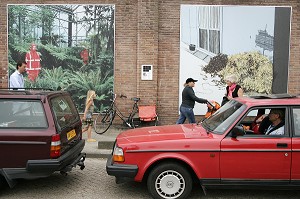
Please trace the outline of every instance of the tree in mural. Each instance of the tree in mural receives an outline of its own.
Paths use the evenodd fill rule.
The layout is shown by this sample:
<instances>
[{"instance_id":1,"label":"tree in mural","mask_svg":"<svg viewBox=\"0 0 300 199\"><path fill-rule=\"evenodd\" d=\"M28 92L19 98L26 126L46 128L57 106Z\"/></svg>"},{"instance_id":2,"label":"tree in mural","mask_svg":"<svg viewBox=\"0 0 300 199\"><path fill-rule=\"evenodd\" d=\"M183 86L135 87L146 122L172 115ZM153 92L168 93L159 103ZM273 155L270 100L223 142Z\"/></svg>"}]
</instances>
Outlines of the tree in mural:
<instances>
[{"instance_id":1,"label":"tree in mural","mask_svg":"<svg viewBox=\"0 0 300 199\"><path fill-rule=\"evenodd\" d=\"M83 111L84 97L89 89L95 90L98 96L95 106L99 108L104 107L109 100L107 95L108 91L113 89L114 43L114 5L88 5L84 6L80 5L8 5L8 45L9 75L15 70L15 65L18 60L24 60L25 55L32 43L37 44L39 54L40 52L42 71L34 81L29 81L25 74L25 87L37 87L50 88L54 90L59 88L70 91L79 111ZM84 36L78 37L72 27L85 30ZM83 60L81 52L87 49L85 60ZM62 27L61 23L67 21L67 25Z\"/></svg>"},{"instance_id":2,"label":"tree in mural","mask_svg":"<svg viewBox=\"0 0 300 199\"><path fill-rule=\"evenodd\" d=\"M227 75L232 74L236 74L239 80L239 83L242 87L244 91L250 94L260 93L271 94L272 80L273 77L272 72L272 64L270 60L265 56L258 52L246 52L229 56L222 54L220 54L211 59L208 65L205 66L203 70L213 76L219 76L221 80L215 84L220 86L224 85L224 79Z\"/></svg>"}]
</instances>

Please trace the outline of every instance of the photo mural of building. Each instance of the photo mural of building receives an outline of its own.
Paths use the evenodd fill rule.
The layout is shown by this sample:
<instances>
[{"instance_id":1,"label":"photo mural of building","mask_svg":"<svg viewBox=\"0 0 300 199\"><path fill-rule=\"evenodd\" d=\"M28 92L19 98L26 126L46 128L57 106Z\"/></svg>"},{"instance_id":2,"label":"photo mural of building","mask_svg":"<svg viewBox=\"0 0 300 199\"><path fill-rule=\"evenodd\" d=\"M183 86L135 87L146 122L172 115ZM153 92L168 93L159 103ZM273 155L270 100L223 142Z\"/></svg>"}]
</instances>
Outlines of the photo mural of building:
<instances>
[{"instance_id":1,"label":"photo mural of building","mask_svg":"<svg viewBox=\"0 0 300 199\"><path fill-rule=\"evenodd\" d=\"M83 5L63 4L57 5L53 4L49 5L22 5L12 4L7 6L8 24L8 51L9 75L13 73L15 69L16 62L20 60L26 60L27 64L27 72L25 75L25 87L42 88L47 88L55 90L63 89L70 92L80 112L82 112L84 108L86 94L88 90L93 90L97 93L96 110L102 109L108 105L110 96L108 94L114 87L114 52L115 24L114 19L115 5Z\"/></svg>"},{"instance_id":2,"label":"photo mural of building","mask_svg":"<svg viewBox=\"0 0 300 199\"><path fill-rule=\"evenodd\" d=\"M181 5L180 16L180 64L179 97L183 89L183 83L189 77L199 80L194 89L197 96L203 98L218 101L220 104L225 93L226 85L223 78L230 74L235 74L239 80L238 82L243 88L245 95L249 95L279 93L283 93L287 92L287 86L289 58L289 50L291 7L257 6L217 6L195 5ZM204 104L196 104L195 109L195 114L202 115L207 111ZM181 97L178 102L181 104ZM276 62L280 58L280 63Z\"/></svg>"}]
</instances>

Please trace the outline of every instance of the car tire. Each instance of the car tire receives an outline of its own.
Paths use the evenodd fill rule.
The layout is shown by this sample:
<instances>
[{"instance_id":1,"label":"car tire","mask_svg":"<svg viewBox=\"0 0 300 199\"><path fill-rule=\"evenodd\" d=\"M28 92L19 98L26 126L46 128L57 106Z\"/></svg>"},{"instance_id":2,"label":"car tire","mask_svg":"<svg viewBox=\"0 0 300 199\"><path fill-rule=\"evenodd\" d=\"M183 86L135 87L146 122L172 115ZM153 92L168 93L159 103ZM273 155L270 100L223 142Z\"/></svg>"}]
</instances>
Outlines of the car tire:
<instances>
[{"instance_id":1,"label":"car tire","mask_svg":"<svg viewBox=\"0 0 300 199\"><path fill-rule=\"evenodd\" d=\"M187 198L190 193L191 193L193 182L190 174L186 168L179 164L169 162L167 163L163 163L157 166L151 171L147 180L147 186L150 193L155 199L180 199Z\"/></svg>"}]
</instances>

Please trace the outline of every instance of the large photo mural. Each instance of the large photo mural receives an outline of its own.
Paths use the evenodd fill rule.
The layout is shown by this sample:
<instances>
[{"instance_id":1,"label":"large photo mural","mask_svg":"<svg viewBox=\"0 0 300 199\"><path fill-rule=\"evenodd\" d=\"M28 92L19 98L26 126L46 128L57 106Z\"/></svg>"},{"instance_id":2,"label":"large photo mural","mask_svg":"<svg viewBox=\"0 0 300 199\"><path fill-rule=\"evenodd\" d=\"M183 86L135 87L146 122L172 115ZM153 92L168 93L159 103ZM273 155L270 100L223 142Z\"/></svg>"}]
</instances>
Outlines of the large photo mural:
<instances>
[{"instance_id":1,"label":"large photo mural","mask_svg":"<svg viewBox=\"0 0 300 199\"><path fill-rule=\"evenodd\" d=\"M192 5L181 5L180 28L180 57L179 104L181 104L181 94L185 80L190 77L199 80L194 88L195 93L198 97L216 101L221 104L222 99L225 93L226 85L224 79L227 76L233 74L238 78L238 84L242 86L245 95L255 95L262 94L283 93L287 93L287 84L288 72L291 7L242 6L214 6ZM194 110L196 115L204 115L207 109L206 105L197 103Z\"/></svg>"},{"instance_id":2,"label":"large photo mural","mask_svg":"<svg viewBox=\"0 0 300 199\"><path fill-rule=\"evenodd\" d=\"M15 72L17 61L26 61L27 63L25 78L25 87L30 88L44 88L56 90L66 90L70 92L80 112L84 112L85 98L88 90L94 90L98 96L95 102L96 111L102 109L109 104L109 91L113 90L114 76L114 38L115 24L114 20L115 6L110 5L25 5L8 5L8 49L9 75Z\"/></svg>"}]
</instances>

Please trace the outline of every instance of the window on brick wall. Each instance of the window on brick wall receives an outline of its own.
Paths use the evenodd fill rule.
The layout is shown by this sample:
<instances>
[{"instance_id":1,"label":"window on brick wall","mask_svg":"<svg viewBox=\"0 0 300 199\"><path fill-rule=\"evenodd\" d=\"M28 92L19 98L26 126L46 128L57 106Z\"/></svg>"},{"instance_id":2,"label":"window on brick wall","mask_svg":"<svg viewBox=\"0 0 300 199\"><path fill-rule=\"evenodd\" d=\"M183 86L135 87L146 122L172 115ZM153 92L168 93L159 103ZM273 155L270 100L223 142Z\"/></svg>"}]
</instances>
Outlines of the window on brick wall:
<instances>
[{"instance_id":1,"label":"window on brick wall","mask_svg":"<svg viewBox=\"0 0 300 199\"><path fill-rule=\"evenodd\" d=\"M207 6L203 6L205 7L199 7L198 11L199 23L199 47L209 52L216 54L220 53L220 35L221 17L220 13L221 7L217 7L213 6L214 7Z\"/></svg>"}]
</instances>

